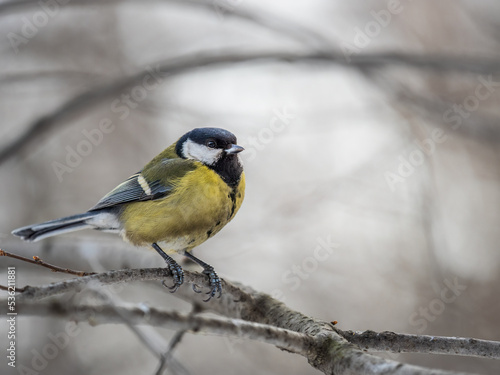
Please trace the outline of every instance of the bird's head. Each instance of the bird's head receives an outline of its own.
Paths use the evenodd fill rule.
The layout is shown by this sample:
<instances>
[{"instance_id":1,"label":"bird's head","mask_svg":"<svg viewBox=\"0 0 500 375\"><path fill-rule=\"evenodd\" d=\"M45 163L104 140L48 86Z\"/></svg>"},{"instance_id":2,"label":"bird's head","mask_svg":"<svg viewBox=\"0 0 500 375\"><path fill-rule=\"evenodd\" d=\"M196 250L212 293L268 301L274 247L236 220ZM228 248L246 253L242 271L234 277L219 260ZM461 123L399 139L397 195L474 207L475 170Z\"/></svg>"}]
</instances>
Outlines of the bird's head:
<instances>
[{"instance_id":1,"label":"bird's head","mask_svg":"<svg viewBox=\"0 0 500 375\"><path fill-rule=\"evenodd\" d=\"M181 137L176 144L176 152L179 157L183 158L196 160L208 166L212 167L227 159L238 159L238 153L245 149L237 144L237 140L234 134L224 129L218 128L196 128Z\"/></svg>"}]
</instances>

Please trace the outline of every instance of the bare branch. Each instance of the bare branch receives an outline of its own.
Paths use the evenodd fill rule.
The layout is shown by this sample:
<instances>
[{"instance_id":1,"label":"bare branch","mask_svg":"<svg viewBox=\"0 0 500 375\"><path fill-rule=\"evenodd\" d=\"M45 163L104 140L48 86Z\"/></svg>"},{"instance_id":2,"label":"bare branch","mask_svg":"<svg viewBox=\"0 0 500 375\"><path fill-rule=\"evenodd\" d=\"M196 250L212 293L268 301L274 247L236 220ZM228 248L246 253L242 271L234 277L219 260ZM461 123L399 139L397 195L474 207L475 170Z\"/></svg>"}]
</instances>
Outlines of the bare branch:
<instances>
[{"instance_id":1,"label":"bare branch","mask_svg":"<svg viewBox=\"0 0 500 375\"><path fill-rule=\"evenodd\" d=\"M365 353L336 332L331 323L316 320L289 308L281 302L245 286L240 286L223 280L223 294L221 298L201 305L201 309L213 311L230 318L242 320L248 323L256 322L257 326L239 324L226 326L220 320L204 322L202 326L192 322L201 322L195 317L183 317L176 312L166 313L151 309L146 312L142 309L134 309L128 312L127 316L133 324L147 324L165 326L178 330L187 329L194 332L207 329L210 333L225 334L229 332L234 335L270 343L305 356L311 365L327 374L352 374L354 370L359 375L378 374L405 375L434 375L457 374L451 371L431 370L384 359ZM81 290L88 283L108 284L138 280L158 280L170 277L167 268L111 271L39 287L27 287L25 292L19 294L18 301L32 301L65 292ZM81 307L65 305L41 304L41 307L32 307L28 304L23 304L23 313L31 311L35 314L61 314L72 318L87 319L93 312L100 322L117 321L116 312L110 307L99 308L100 311L93 311L94 307L85 306ZM194 303L199 303L201 297L185 287L178 290L175 295ZM185 282L207 285L206 277L201 274L185 272ZM279 329L287 330L286 338L282 336ZM269 325L279 330L269 330Z\"/></svg>"},{"instance_id":2,"label":"bare branch","mask_svg":"<svg viewBox=\"0 0 500 375\"><path fill-rule=\"evenodd\" d=\"M38 119L27 127L26 131L17 139L0 151L0 163L22 151L35 139L42 134L47 132L85 110L137 84L150 74L153 66L155 71L163 77L174 76L206 67L219 67L227 65L262 62L296 63L301 62L319 62L325 64L338 64L357 69L379 68L391 65L402 65L420 69L439 71L456 71L487 74L500 72L500 62L496 59L468 59L451 56L430 56L387 53L364 55L360 54L351 56L348 62L345 56L339 53L327 52L301 53L289 52L250 52L236 51L216 52L210 51L175 58L162 62L153 63L143 70L133 75L96 87L76 96L64 103L54 111Z\"/></svg>"},{"instance_id":3,"label":"bare branch","mask_svg":"<svg viewBox=\"0 0 500 375\"><path fill-rule=\"evenodd\" d=\"M148 0L151 2L159 2L165 4L174 4L178 5L205 9L220 16L236 18L256 24L277 32L288 38L292 38L309 46L327 47L330 42L321 35L296 23L277 15L266 12L262 9L254 10L249 9L245 6L237 5L224 7L224 4L208 0ZM0 14L10 12L21 11L28 8L39 7L38 0L12 0L0 3ZM129 2L136 2L133 0L73 0L64 6L79 6L77 7L92 5L96 3L100 5L111 5Z\"/></svg>"},{"instance_id":4,"label":"bare branch","mask_svg":"<svg viewBox=\"0 0 500 375\"><path fill-rule=\"evenodd\" d=\"M176 360L173 357L173 350L175 346L180 340L184 331L180 331L181 334L176 335L165 353L163 351L156 342L152 340L151 333L144 332L134 325L129 316L127 310L119 308L114 297L108 293L106 293L96 288L92 288L92 285L86 285L90 287L90 292L95 295L107 305L112 308L116 315L132 332L154 355L160 359L160 369L167 365L176 370L185 371L184 367ZM147 314L149 314L149 307L146 308L138 307ZM155 338L158 341L159 336ZM160 342L164 342L162 338Z\"/></svg>"},{"instance_id":5,"label":"bare branch","mask_svg":"<svg viewBox=\"0 0 500 375\"><path fill-rule=\"evenodd\" d=\"M94 272L89 272L74 270L53 265L47 263L42 260L37 256L33 256L33 259L28 258L7 252L1 249L0 250L0 256L4 256L20 260L25 262L39 265L43 267L51 269L54 272L58 272L70 274L78 276L83 276L94 275Z\"/></svg>"},{"instance_id":6,"label":"bare branch","mask_svg":"<svg viewBox=\"0 0 500 375\"><path fill-rule=\"evenodd\" d=\"M168 350L162 354L158 368L155 374L160 375L164 372L167 366L167 365L172 365L172 363L177 366L177 362L173 359L173 352L176 347L181 341L183 337L187 331L185 330L179 330L170 341ZM184 368L181 369L186 372Z\"/></svg>"},{"instance_id":7,"label":"bare branch","mask_svg":"<svg viewBox=\"0 0 500 375\"><path fill-rule=\"evenodd\" d=\"M9 287L2 285L0 285L0 290L8 291L11 290ZM17 287L15 288L16 292L22 292L24 291L26 287L20 288Z\"/></svg>"},{"instance_id":8,"label":"bare branch","mask_svg":"<svg viewBox=\"0 0 500 375\"><path fill-rule=\"evenodd\" d=\"M53 283L47 285L35 287L31 286L26 286L24 291L17 295L18 301L27 300L32 301L41 299L68 292L79 292L90 283L98 283L102 285L106 285L134 281L163 280L171 278L170 271L166 268L155 268L151 269L128 269L115 271L111 271ZM200 285L206 285L208 288L208 281L205 275L199 273L184 271L184 279L186 283L194 283ZM233 291L235 295L239 295L237 288L224 281L222 286L226 290Z\"/></svg>"},{"instance_id":9,"label":"bare branch","mask_svg":"<svg viewBox=\"0 0 500 375\"><path fill-rule=\"evenodd\" d=\"M180 314L174 311L167 312L151 308L147 311L138 307L133 308L104 305L100 306L88 305L78 306L67 303L51 302L47 303L24 303L19 305L19 311L26 315L49 316L63 317L80 321L89 321L93 324L122 323L124 315L133 324L144 324L177 330L216 335L239 337L269 343L298 354L307 355L305 348L312 344L313 340L310 336L284 329L274 327L263 324L234 319L228 319L216 317L211 318L207 317ZM6 308L2 306L0 310L7 312Z\"/></svg>"},{"instance_id":10,"label":"bare branch","mask_svg":"<svg viewBox=\"0 0 500 375\"><path fill-rule=\"evenodd\" d=\"M173 353L175 349L180 343L182 339L187 332L187 330L178 330L175 334L170 341L168 348L165 353L163 353L157 370L154 375L161 375L166 369L169 364L171 368L173 363L174 365L178 365L177 361L173 358ZM189 315L189 317L195 316L200 310L197 306L199 304L194 304L192 310ZM177 373L180 370L185 373L189 373L182 367L177 369Z\"/></svg>"},{"instance_id":11,"label":"bare branch","mask_svg":"<svg viewBox=\"0 0 500 375\"><path fill-rule=\"evenodd\" d=\"M335 330L350 342L359 346L364 349L378 351L424 353L458 355L476 357L500 359L500 342L470 338L447 337L420 335L400 334L386 331L378 333L370 330L362 332L346 331L341 330Z\"/></svg>"},{"instance_id":12,"label":"bare branch","mask_svg":"<svg viewBox=\"0 0 500 375\"><path fill-rule=\"evenodd\" d=\"M126 311L120 309L116 303L109 294L106 294L96 288L89 288L92 294L96 295L103 302L113 310L115 314L134 334L153 354L159 358L162 358L162 353L158 345L156 345L134 325Z\"/></svg>"},{"instance_id":13,"label":"bare branch","mask_svg":"<svg viewBox=\"0 0 500 375\"><path fill-rule=\"evenodd\" d=\"M334 337L320 332L315 337L308 334L300 333L259 323L249 322L237 319L212 318L162 311L152 308L147 313L144 309L106 306L75 306L67 303L63 304L54 301L53 303L24 303L19 306L20 311L24 314L55 316L80 321L89 321L93 324L118 323L122 321L121 315L127 316L132 324L144 324L178 330L185 330L195 333L239 337L267 343L307 357L312 365L327 374L351 374L356 370L356 374L433 375L439 375L464 374L454 372L426 369L385 360L359 351L349 344L345 346L336 341ZM1 313L5 308L0 306ZM311 324L313 319L309 318Z\"/></svg>"}]
</instances>

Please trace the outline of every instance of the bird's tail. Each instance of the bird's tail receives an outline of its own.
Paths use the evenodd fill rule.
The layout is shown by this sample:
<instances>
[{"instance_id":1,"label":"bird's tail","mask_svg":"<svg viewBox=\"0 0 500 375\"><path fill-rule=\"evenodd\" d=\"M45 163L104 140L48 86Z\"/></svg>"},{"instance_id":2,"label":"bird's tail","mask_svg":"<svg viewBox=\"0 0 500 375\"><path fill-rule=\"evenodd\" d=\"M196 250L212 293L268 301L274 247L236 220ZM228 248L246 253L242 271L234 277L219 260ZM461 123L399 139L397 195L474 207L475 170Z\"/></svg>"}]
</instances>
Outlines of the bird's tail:
<instances>
[{"instance_id":1,"label":"bird's tail","mask_svg":"<svg viewBox=\"0 0 500 375\"><path fill-rule=\"evenodd\" d=\"M65 233L79 230L87 228L96 228L86 221L97 216L100 212L89 212L81 214L66 217L42 223L19 228L11 232L13 235L17 236L26 241L33 242L49 237Z\"/></svg>"}]
</instances>

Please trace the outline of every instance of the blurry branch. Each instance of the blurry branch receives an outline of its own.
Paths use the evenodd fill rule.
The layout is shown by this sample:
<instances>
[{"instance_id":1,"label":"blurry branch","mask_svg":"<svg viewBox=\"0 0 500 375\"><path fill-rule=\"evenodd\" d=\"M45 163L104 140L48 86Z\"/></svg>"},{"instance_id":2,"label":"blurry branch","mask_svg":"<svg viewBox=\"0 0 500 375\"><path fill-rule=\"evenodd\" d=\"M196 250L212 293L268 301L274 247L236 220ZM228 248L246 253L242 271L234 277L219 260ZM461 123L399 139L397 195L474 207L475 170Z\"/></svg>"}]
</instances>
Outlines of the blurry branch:
<instances>
[{"instance_id":1,"label":"blurry branch","mask_svg":"<svg viewBox=\"0 0 500 375\"><path fill-rule=\"evenodd\" d=\"M85 305L75 305L68 303L49 302L50 303L24 303L17 306L24 315L63 317L70 320L87 321L93 325L112 323L116 324L122 322L122 316L126 316L129 323L137 325L148 325L178 330L183 330L198 334L206 334L244 338L271 344L287 351L305 356L314 367L326 373L345 374L352 374L355 369L357 374L398 374L441 375L462 374L448 371L429 370L415 366L400 364L363 353L348 343L340 343L332 331L315 327L318 324L326 324L301 316L299 321L294 322L292 317L285 315L281 323L293 325L299 324L304 328L309 328L310 333L303 333L270 325L237 319L230 319L218 317L213 318L180 314L174 311L168 312L151 308L146 311L142 308L132 307L120 307ZM297 313L289 311L270 311L276 313ZM292 318L290 322L286 322L285 318Z\"/></svg>"},{"instance_id":2,"label":"blurry branch","mask_svg":"<svg viewBox=\"0 0 500 375\"><path fill-rule=\"evenodd\" d=\"M468 338L419 335L399 334L392 332L376 332L368 330L363 332L343 331L336 329L336 331L350 342L359 346L364 349L376 351L403 352L411 353L444 354L459 355L473 357L489 358L500 359L500 342Z\"/></svg>"},{"instance_id":3,"label":"blurry branch","mask_svg":"<svg viewBox=\"0 0 500 375\"><path fill-rule=\"evenodd\" d=\"M457 374L453 372L426 369L380 358L363 352L355 344L376 350L398 350L411 351L411 343L414 338L404 335L397 335L400 344L388 343L382 344L370 334L360 335L339 331L330 323L314 319L291 309L284 304L263 293L258 292L248 287L223 280L223 294L221 298L207 303L200 303L203 297L193 292L186 285L174 294L193 304L196 311L213 311L225 317L213 318L202 317L191 314L187 316L176 312L165 312L152 308L136 308L105 305L77 305L73 303L45 302L36 302L41 299L63 293L81 291L88 287L95 289L108 284L171 278L166 268L111 271L36 287L28 287L16 296L19 310L24 314L65 317L69 319L86 320L92 323L112 323L143 324L166 327L184 331L241 337L268 343L306 357L312 366L327 374L360 374L423 375L432 374L436 375ZM459 351L460 355L485 356L492 358L500 358L499 343L481 341L479 346L473 341L469 341L473 348L469 351L465 345ZM416 346L418 352L436 352L450 354L455 354L455 349L445 350L443 346L445 338L434 341L424 339L421 344ZM185 271L185 282L208 286L205 275ZM468 339L449 339L448 343L456 348ZM0 311L6 310L7 304L0 302ZM382 333L389 340L394 341L394 336ZM352 343L345 338L354 338ZM424 350L423 345L427 345L428 351Z\"/></svg>"},{"instance_id":4,"label":"blurry branch","mask_svg":"<svg viewBox=\"0 0 500 375\"><path fill-rule=\"evenodd\" d=\"M160 365L157 374L161 374L166 365L176 373L182 372L187 373L187 371L181 363L174 359L173 354L173 350L180 340L185 331L181 331L176 334L165 352L159 345L158 341L159 336L156 336L156 340L153 340L150 333L144 332L137 327L132 320L132 318L126 310L118 307L117 303L110 293L106 293L98 288L90 288L91 293L104 303L106 307L111 308L115 314L132 332L148 349L148 350L160 360ZM145 306L140 309L149 314L150 308ZM87 288L92 287L92 284L87 284ZM94 325L97 322L93 321Z\"/></svg>"},{"instance_id":5,"label":"blurry branch","mask_svg":"<svg viewBox=\"0 0 500 375\"><path fill-rule=\"evenodd\" d=\"M283 52L241 52L236 51L216 52L211 51L173 58L167 61L154 63L133 75L96 87L77 95L64 103L56 110L38 119L27 127L26 131L19 137L0 151L0 163L19 153L23 152L32 141L59 126L92 107L114 97L118 97L124 91L142 82L152 71L153 65L155 73L162 77L173 76L209 67L222 67L226 65L253 63L297 63L301 62L308 63L337 64L361 70L391 66L400 65L426 70L442 72L459 71L467 73L475 73L490 74L500 72L500 61L475 58L469 59L451 56L437 56L409 55L393 53L386 53L365 55L361 54L351 56L349 63L342 54L327 52L305 53Z\"/></svg>"},{"instance_id":6,"label":"blurry branch","mask_svg":"<svg viewBox=\"0 0 500 375\"><path fill-rule=\"evenodd\" d=\"M327 47L330 42L321 35L296 23L283 18L278 15L267 13L263 9L253 10L242 4L234 4L229 1L211 0L148 0L152 2L166 4L176 4L182 6L201 8L211 12L216 16L221 17L236 18L262 26L268 29L279 33L288 38L294 39L311 47L323 48ZM18 11L22 11L28 8L40 8L39 0L13 0L11 1L6 1L0 4L0 14ZM99 5L109 5L120 4L129 2L137 5L137 0L72 0L64 6L76 6L80 7L88 5L92 6ZM142 4L148 2L143 0Z\"/></svg>"},{"instance_id":7,"label":"blurry branch","mask_svg":"<svg viewBox=\"0 0 500 375\"><path fill-rule=\"evenodd\" d=\"M92 287L92 284L87 284L87 288L90 286L91 293L104 303L104 307L105 305L113 310L115 316L125 324L146 346L153 354L159 358L163 357L162 356L161 350L147 337L135 326L130 317L130 316L117 306L116 302L112 299L110 293L107 294L98 289L98 287Z\"/></svg>"},{"instance_id":8,"label":"blurry branch","mask_svg":"<svg viewBox=\"0 0 500 375\"><path fill-rule=\"evenodd\" d=\"M145 309L138 307L130 307L82 305L75 305L68 303L48 302L50 303L24 303L17 306L24 315L63 317L78 321L87 321L94 325L98 324L119 323L123 322L123 316L126 316L129 323L137 325L142 324L202 334L207 334L245 338L272 344L297 354L307 355L307 348L313 344L313 338L305 334L263 324L241 320L216 317L210 317L194 316L190 314L185 315L175 311L161 311L154 308Z\"/></svg>"},{"instance_id":9,"label":"blurry branch","mask_svg":"<svg viewBox=\"0 0 500 375\"><path fill-rule=\"evenodd\" d=\"M86 80L87 83L90 80L97 81L105 78L106 77L102 74L87 71L60 68L52 70L42 70L23 72L6 72L0 76L0 84L3 85L15 83L17 84L24 81L30 84L37 84L37 80L48 79L58 79L66 82L72 79Z\"/></svg>"},{"instance_id":10,"label":"blurry branch","mask_svg":"<svg viewBox=\"0 0 500 375\"><path fill-rule=\"evenodd\" d=\"M185 374L189 372L179 363L173 358L173 351L181 341L187 330L178 330L171 340L168 348L161 356L159 365L155 375L161 375L166 369L168 364L171 368L173 363L177 367L182 369ZM179 369L174 369L177 371L174 373L179 373Z\"/></svg>"},{"instance_id":11,"label":"blurry branch","mask_svg":"<svg viewBox=\"0 0 500 375\"><path fill-rule=\"evenodd\" d=\"M74 270L66 268L62 268L58 266L52 265L43 261L37 256L33 256L33 260L25 257L10 253L0 249L0 256L4 256L24 261L25 262L39 265L43 267L48 268L54 272L60 272L74 275L79 276L86 276L96 274L93 272L87 272Z\"/></svg>"},{"instance_id":12,"label":"blurry branch","mask_svg":"<svg viewBox=\"0 0 500 375\"><path fill-rule=\"evenodd\" d=\"M494 115L488 115L479 111L475 112L469 118L463 118L464 125L454 126L450 123L446 123L445 114L451 110L456 103L445 100L440 96L435 93L426 92L420 93L404 84L395 80L389 80L385 77L371 73L369 77L380 89L385 91L386 95L396 104L391 107L398 111L398 105L402 106L423 119L427 119L437 124L445 125L444 130L459 134L463 136L475 138L487 143L497 143L500 138L500 127L498 127L499 117ZM408 117L400 109L403 118ZM470 88L470 93L474 92L474 88Z\"/></svg>"},{"instance_id":13,"label":"blurry branch","mask_svg":"<svg viewBox=\"0 0 500 375\"><path fill-rule=\"evenodd\" d=\"M0 285L0 290L9 291L11 288L8 287L3 285ZM24 291L25 288L22 288L16 287L16 292L20 292Z\"/></svg>"},{"instance_id":14,"label":"blurry branch","mask_svg":"<svg viewBox=\"0 0 500 375\"><path fill-rule=\"evenodd\" d=\"M97 88L91 89L78 95L62 104L59 108L47 115L39 118L28 127L24 133L0 151L0 163L22 151L30 142L48 132L59 125L63 125L63 121L67 121L80 113L82 113L89 108L103 100L109 98L127 88L131 85L130 78L126 81L122 80Z\"/></svg>"},{"instance_id":15,"label":"blurry branch","mask_svg":"<svg viewBox=\"0 0 500 375\"><path fill-rule=\"evenodd\" d=\"M222 12L222 16L237 18L248 21L279 33L288 38L294 39L303 43L311 48L327 49L331 42L323 36L308 28L303 27L295 22L292 22L275 14L270 14L263 9L253 10L247 8L246 4L237 4L225 7L224 1L212 0L168 0L184 6L186 5L204 7L213 12ZM226 0L226 4L232 3ZM86 0L80 0L83 2Z\"/></svg>"},{"instance_id":16,"label":"blurry branch","mask_svg":"<svg viewBox=\"0 0 500 375\"><path fill-rule=\"evenodd\" d=\"M497 144L500 138L499 115L489 115L483 112L477 111L467 119L463 119L464 125L456 126L448 124L447 128L454 132L463 136L476 138L486 143L493 143ZM437 124L442 124L444 121L444 115L455 103L449 102L433 94L430 98L428 93L424 95L406 88L399 90L398 95L399 102L403 104L414 111L418 111L423 114L422 117L426 117L432 120Z\"/></svg>"}]
</instances>

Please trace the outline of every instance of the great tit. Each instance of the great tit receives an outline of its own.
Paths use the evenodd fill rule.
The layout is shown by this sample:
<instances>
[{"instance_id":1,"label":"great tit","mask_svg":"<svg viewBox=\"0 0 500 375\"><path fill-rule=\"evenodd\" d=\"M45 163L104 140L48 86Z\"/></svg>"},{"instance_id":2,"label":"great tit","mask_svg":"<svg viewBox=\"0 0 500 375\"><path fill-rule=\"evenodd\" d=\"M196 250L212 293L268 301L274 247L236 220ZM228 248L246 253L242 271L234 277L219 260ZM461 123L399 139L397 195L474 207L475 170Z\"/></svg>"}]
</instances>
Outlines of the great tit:
<instances>
[{"instance_id":1,"label":"great tit","mask_svg":"<svg viewBox=\"0 0 500 375\"><path fill-rule=\"evenodd\" d=\"M151 246L164 258L173 277L174 284L170 288L174 293L183 282L183 270L168 254L179 252L203 267L203 272L208 276L210 283L209 300L218 293L219 298L222 291L221 282L213 267L192 255L191 250L216 234L235 216L243 201L245 188L245 178L239 153L245 149L237 144L236 137L229 131L218 128L197 128L185 134L177 141L154 158L139 172L130 177L107 194L93 207L85 213L24 227L15 230L11 233L30 242L65 233L88 228L109 232L119 233L123 239L137 246ZM193 290L198 291L194 285Z\"/></svg>"}]
</instances>

